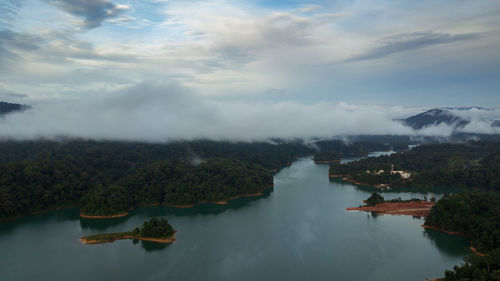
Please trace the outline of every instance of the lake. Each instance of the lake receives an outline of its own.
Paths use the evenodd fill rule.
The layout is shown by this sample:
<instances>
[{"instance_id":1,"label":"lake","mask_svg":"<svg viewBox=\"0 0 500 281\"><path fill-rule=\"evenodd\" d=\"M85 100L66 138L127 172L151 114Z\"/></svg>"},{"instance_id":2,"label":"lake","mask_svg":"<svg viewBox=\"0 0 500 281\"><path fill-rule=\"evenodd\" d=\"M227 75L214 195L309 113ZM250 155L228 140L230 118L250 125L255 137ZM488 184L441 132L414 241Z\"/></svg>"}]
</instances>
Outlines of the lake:
<instances>
[{"instance_id":1,"label":"lake","mask_svg":"<svg viewBox=\"0 0 500 281\"><path fill-rule=\"evenodd\" d=\"M24 280L249 280L385 280L409 280L422 281L428 278L442 277L445 270L461 263L463 257L469 254L467 239L421 228L424 220L405 216L373 216L369 213L345 211L347 207L358 206L375 191L371 187L360 187L339 181L330 181L328 177L328 165L315 165L310 158L301 158L275 175L275 187L260 197L236 199L225 205L201 205L185 209L176 209L159 206L137 208L128 217L102 220L80 219L76 208L68 209L36 215L0 224L0 279L5 281ZM79 241L79 237L91 234L128 231L154 216L167 218L177 231L177 242L169 245L138 241L122 240L107 244L85 245ZM407 199L431 194L383 192L384 197ZM432 196L440 196L436 190Z\"/></svg>"}]
</instances>

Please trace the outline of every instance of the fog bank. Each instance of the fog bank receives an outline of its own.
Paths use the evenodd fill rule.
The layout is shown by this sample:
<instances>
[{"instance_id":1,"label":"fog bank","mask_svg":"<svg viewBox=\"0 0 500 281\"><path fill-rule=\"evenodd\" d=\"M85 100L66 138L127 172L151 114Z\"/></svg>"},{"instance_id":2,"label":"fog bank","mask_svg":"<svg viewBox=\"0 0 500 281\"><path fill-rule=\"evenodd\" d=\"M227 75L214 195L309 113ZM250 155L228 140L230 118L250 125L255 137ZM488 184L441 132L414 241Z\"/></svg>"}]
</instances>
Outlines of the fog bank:
<instances>
[{"instance_id":1,"label":"fog bank","mask_svg":"<svg viewBox=\"0 0 500 281\"><path fill-rule=\"evenodd\" d=\"M127 89L104 93L90 93L73 100L52 100L39 103L30 110L0 117L0 137L11 139L26 139L68 137L74 137L99 140L123 140L156 142L199 139L252 141L273 138L308 138L312 137L327 138L351 135L367 134L380 135L401 135L450 136L454 130L453 126L441 125L429 127L416 131L395 120L407 117L426 110L422 108L408 108L397 106L358 105L343 103L322 102L311 104L307 104L294 101L268 102L220 101L193 92L179 84L140 83ZM500 119L499 109L476 109L467 111L458 111L461 117L472 121L460 131L473 133L500 133L500 129L491 127L491 120Z\"/></svg>"}]
</instances>

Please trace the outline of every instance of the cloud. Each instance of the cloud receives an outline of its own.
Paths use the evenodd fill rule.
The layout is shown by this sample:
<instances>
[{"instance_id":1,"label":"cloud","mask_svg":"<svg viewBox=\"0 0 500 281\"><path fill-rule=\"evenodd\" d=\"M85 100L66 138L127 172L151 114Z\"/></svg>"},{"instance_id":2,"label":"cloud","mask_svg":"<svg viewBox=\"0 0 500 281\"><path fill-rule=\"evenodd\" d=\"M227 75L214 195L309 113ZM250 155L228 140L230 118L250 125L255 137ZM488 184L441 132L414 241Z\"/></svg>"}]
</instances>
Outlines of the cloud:
<instances>
[{"instance_id":1,"label":"cloud","mask_svg":"<svg viewBox=\"0 0 500 281\"><path fill-rule=\"evenodd\" d=\"M48 97L72 98L79 93L90 91L109 91L145 80L160 81L174 79L206 95L217 96L221 99L278 100L292 99L308 103L348 101L353 103L412 104L497 104L498 86L497 75L500 58L498 51L500 33L494 31L498 23L498 4L469 2L455 5L433 3L425 1L412 5L382 2L322 3L323 7L302 4L295 1L282 5L270 5L257 1L203 1L33 0L20 5L7 5L15 16L8 19L0 14L0 26L10 20L9 32L0 34L0 82L11 90L41 99ZM371 60L365 63L342 63L349 60ZM396 59L375 60L393 54ZM416 28L433 31L412 33ZM8 3L20 3L24 0L4 0ZM116 5L125 3L133 5L128 12L126 6ZM99 26L88 33L80 31ZM286 89L286 94L279 94L281 89ZM441 13L445 5L448 13Z\"/></svg>"},{"instance_id":2,"label":"cloud","mask_svg":"<svg viewBox=\"0 0 500 281\"><path fill-rule=\"evenodd\" d=\"M1 2L4 2L0 6L0 26L6 27L10 27L12 22L15 18L17 15L18 10L21 8L22 4L22 0L4 0Z\"/></svg>"},{"instance_id":3,"label":"cloud","mask_svg":"<svg viewBox=\"0 0 500 281\"><path fill-rule=\"evenodd\" d=\"M37 105L29 111L12 114L0 121L0 137L17 139L56 138L61 136L78 137L102 140L126 140L160 142L173 140L188 139L240 140L247 141L274 138L306 138L317 137L326 138L362 134L427 135L448 137L454 128L444 125L429 127L417 132L394 120L416 110L411 108L335 103L323 102L308 104L291 101L271 102L249 102L212 99L198 94L178 83L173 82L168 84L148 83L140 83L128 88L112 92L102 92L86 93L84 99L68 101L56 100Z\"/></svg>"},{"instance_id":4,"label":"cloud","mask_svg":"<svg viewBox=\"0 0 500 281\"><path fill-rule=\"evenodd\" d=\"M2 85L0 83L0 101L16 103L18 102L22 102L22 100L28 97L26 94L23 94L12 91L6 88Z\"/></svg>"},{"instance_id":5,"label":"cloud","mask_svg":"<svg viewBox=\"0 0 500 281\"><path fill-rule=\"evenodd\" d=\"M22 34L10 31L11 30L0 30L0 72L5 69L10 69L10 63L17 62L23 60L23 56L19 55L19 52L32 52L40 48L39 44L41 44L44 40L40 37L27 34Z\"/></svg>"},{"instance_id":6,"label":"cloud","mask_svg":"<svg viewBox=\"0 0 500 281\"><path fill-rule=\"evenodd\" d=\"M460 41L475 39L479 38L479 34L475 33L457 34L454 35L446 33L426 32L415 32L413 33L403 33L383 38L379 43L377 47L370 49L364 53L354 56L346 61L358 61L379 59L390 55L396 53L424 48L431 46L457 42Z\"/></svg>"},{"instance_id":7,"label":"cloud","mask_svg":"<svg viewBox=\"0 0 500 281\"><path fill-rule=\"evenodd\" d=\"M458 128L458 132L471 133L494 134L500 133L500 128L492 126L492 121L500 119L500 109L496 108L471 107L467 108L455 108L448 109L452 114L469 122L466 126L462 128Z\"/></svg>"},{"instance_id":8,"label":"cloud","mask_svg":"<svg viewBox=\"0 0 500 281\"><path fill-rule=\"evenodd\" d=\"M99 27L105 20L121 16L125 11L130 9L130 7L126 5L116 5L107 0L45 0L50 4L54 5L62 10L75 16L84 18L83 26L87 29Z\"/></svg>"},{"instance_id":9,"label":"cloud","mask_svg":"<svg viewBox=\"0 0 500 281\"><path fill-rule=\"evenodd\" d=\"M322 8L322 6L315 4L307 4L297 10L298 12L303 13L308 13L316 11Z\"/></svg>"}]
</instances>

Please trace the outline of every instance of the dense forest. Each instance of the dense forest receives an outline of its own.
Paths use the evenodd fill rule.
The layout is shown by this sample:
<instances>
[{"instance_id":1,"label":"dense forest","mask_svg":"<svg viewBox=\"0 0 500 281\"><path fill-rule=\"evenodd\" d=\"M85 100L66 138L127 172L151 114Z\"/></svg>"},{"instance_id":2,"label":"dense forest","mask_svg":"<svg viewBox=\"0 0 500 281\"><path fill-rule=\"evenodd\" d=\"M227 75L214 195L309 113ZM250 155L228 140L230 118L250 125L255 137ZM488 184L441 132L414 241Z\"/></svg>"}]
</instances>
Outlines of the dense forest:
<instances>
[{"instance_id":1,"label":"dense forest","mask_svg":"<svg viewBox=\"0 0 500 281\"><path fill-rule=\"evenodd\" d=\"M269 170L254 164L247 164L236 159L224 158L212 158L207 161L196 166L179 162L164 161L156 162L139 171L133 175L127 176L108 187L98 186L92 189L84 195L80 202L81 212L86 215L109 215L122 213L136 206L161 203L168 205L189 205L207 201L211 202L223 200L243 194L254 194L263 191L267 187L273 184L273 177Z\"/></svg>"},{"instance_id":2,"label":"dense forest","mask_svg":"<svg viewBox=\"0 0 500 281\"><path fill-rule=\"evenodd\" d=\"M492 190L500 190L500 177L496 176L500 173L500 142L470 142L465 144L434 144L422 145L409 150L386 156L372 157L344 164L335 163L330 166L330 174L336 174L345 175L356 181L374 185L387 184L393 187L429 187L436 186L459 187L474 187ZM412 175L406 179L399 174L390 172L392 167L396 170L407 172Z\"/></svg>"},{"instance_id":3,"label":"dense forest","mask_svg":"<svg viewBox=\"0 0 500 281\"><path fill-rule=\"evenodd\" d=\"M376 206L377 204L386 203L402 203L417 202L421 202L422 200L418 198L414 198L406 200L404 200L399 197L395 199L386 200L383 196L376 192L374 192L370 197L363 201L365 202L367 206ZM436 199L434 197L429 200L434 203ZM426 200L427 198L423 199Z\"/></svg>"},{"instance_id":4,"label":"dense forest","mask_svg":"<svg viewBox=\"0 0 500 281\"><path fill-rule=\"evenodd\" d=\"M79 141L41 142L5 142L0 145L0 220L66 206L80 205L84 213L90 215L107 215L120 213L140 204L164 203L169 204L189 204L201 201L220 200L240 194L257 192L272 182L271 170L275 170L290 164L296 157L310 153L310 149L299 143L272 144L268 143L235 143L202 141L161 144Z\"/></svg>"},{"instance_id":5,"label":"dense forest","mask_svg":"<svg viewBox=\"0 0 500 281\"><path fill-rule=\"evenodd\" d=\"M468 192L444 196L439 200L433 208L425 221L425 225L432 226L449 231L462 233L470 237L472 246L484 254L483 256L471 255L465 259L465 264L461 266L456 266L453 271L446 271L445 276L445 280L500 280L500 196L496 193L474 193Z\"/></svg>"},{"instance_id":6,"label":"dense forest","mask_svg":"<svg viewBox=\"0 0 500 281\"><path fill-rule=\"evenodd\" d=\"M138 205L149 204L185 205L206 201L219 201L242 194L259 193L266 186L272 184L272 172L291 164L297 157L309 155L323 151L328 155L364 155L370 151L391 149L388 137L378 137L376 141L362 139L357 142L347 143L339 140L327 141L315 140L307 142L298 140L292 141L273 140L253 143L199 140L164 143L147 143L79 140L62 138L58 141L0 141L0 220L67 206L79 206L84 215L101 216L123 213ZM403 147L408 142L407 138L394 138L394 144Z\"/></svg>"}]
</instances>

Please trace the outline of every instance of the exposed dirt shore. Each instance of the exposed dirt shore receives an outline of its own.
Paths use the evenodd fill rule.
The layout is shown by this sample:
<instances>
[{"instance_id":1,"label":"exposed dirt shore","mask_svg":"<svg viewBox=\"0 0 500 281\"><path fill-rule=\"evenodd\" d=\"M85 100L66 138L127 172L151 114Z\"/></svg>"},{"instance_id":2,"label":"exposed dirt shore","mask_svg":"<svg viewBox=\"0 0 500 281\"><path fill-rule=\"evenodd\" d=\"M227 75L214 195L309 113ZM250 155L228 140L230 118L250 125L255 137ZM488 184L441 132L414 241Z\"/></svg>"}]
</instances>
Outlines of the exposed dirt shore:
<instances>
[{"instance_id":1,"label":"exposed dirt shore","mask_svg":"<svg viewBox=\"0 0 500 281\"><path fill-rule=\"evenodd\" d=\"M440 228L433 226L425 225L420 226L427 229L431 229L447 233L447 234L460 236L467 237L467 235L463 233L450 231Z\"/></svg>"},{"instance_id":2,"label":"exposed dirt shore","mask_svg":"<svg viewBox=\"0 0 500 281\"><path fill-rule=\"evenodd\" d=\"M346 209L349 211L354 210L372 212L379 214L404 215L419 216L423 217L427 216L431 209L435 204L434 202L424 201L418 202L396 203L387 202L381 203L374 206L370 206L352 207Z\"/></svg>"},{"instance_id":3,"label":"exposed dirt shore","mask_svg":"<svg viewBox=\"0 0 500 281\"><path fill-rule=\"evenodd\" d=\"M160 243L171 243L175 241L176 241L175 234L178 231L175 231L173 235L171 237L165 238L153 238L137 236L129 235L118 235L115 237L108 239L92 239L90 235L90 237L84 237L80 238L80 241L85 244L92 245L94 244L111 243L118 240L127 239L136 239L140 240L145 241Z\"/></svg>"},{"instance_id":4,"label":"exposed dirt shore","mask_svg":"<svg viewBox=\"0 0 500 281\"><path fill-rule=\"evenodd\" d=\"M112 215L106 216L98 216L86 215L82 213L80 213L80 217L85 218L99 219L104 218L115 218L127 216L129 214L128 212L124 212L124 213Z\"/></svg>"}]
</instances>

